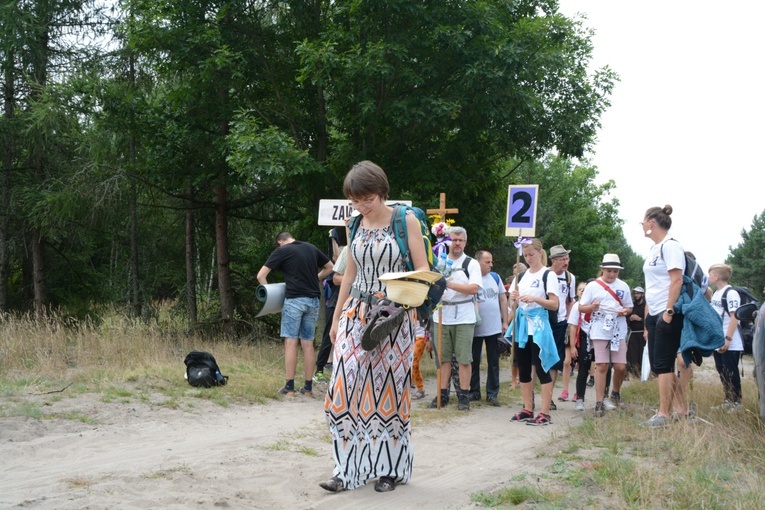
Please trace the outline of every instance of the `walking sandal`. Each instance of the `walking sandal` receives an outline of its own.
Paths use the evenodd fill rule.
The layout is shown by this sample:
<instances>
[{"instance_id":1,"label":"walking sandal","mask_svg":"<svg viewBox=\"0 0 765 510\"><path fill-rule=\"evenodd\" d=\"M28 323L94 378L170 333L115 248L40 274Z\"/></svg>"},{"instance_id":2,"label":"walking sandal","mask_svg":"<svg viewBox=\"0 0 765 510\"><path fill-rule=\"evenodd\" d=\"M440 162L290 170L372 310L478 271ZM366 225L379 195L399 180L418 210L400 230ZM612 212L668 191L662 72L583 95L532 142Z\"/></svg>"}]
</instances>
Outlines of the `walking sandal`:
<instances>
[{"instance_id":1,"label":"walking sandal","mask_svg":"<svg viewBox=\"0 0 765 510\"><path fill-rule=\"evenodd\" d=\"M385 476L381 476L375 484L375 491L380 492L390 492L395 490L395 482L392 477Z\"/></svg>"},{"instance_id":2,"label":"walking sandal","mask_svg":"<svg viewBox=\"0 0 765 510\"><path fill-rule=\"evenodd\" d=\"M406 309L396 304L389 300L385 299L379 301L373 305L369 313L370 319L364 327L362 331L361 345L364 350L370 351L379 345L381 341L390 336L403 322Z\"/></svg>"}]
</instances>

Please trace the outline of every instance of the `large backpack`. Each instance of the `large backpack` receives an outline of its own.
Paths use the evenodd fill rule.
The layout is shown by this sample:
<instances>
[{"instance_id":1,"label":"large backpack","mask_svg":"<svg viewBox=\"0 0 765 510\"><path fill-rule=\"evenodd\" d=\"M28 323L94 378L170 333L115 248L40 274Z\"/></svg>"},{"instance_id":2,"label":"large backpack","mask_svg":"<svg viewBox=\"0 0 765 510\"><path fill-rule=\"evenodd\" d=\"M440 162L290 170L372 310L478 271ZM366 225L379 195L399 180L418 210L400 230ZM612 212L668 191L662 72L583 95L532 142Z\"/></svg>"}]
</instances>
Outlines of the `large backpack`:
<instances>
[{"instance_id":1,"label":"large backpack","mask_svg":"<svg viewBox=\"0 0 765 510\"><path fill-rule=\"evenodd\" d=\"M408 231L406 227L406 213L411 210L420 224L422 240L430 270L438 272L434 265L432 243L430 231L428 226L427 217L423 210L417 207L408 206L404 204L395 203L391 205L393 212L391 219L391 230L407 269L413 271L414 265L411 259L408 247ZM423 304L417 308L418 320L423 321L430 319L433 311L440 301L446 287L446 280L442 278L432 284L428 291L428 295ZM349 244L355 236L363 216L359 215L349 219L348 226L350 235Z\"/></svg>"},{"instance_id":2,"label":"large backpack","mask_svg":"<svg viewBox=\"0 0 765 510\"><path fill-rule=\"evenodd\" d=\"M754 302L756 309L759 309L761 304L751 293L748 287L734 286L730 286L724 291L721 299L724 312L724 314L729 314L727 299L727 293L732 288L737 291L740 297L739 306ZM739 319L738 328L742 341L745 353L751 353L755 327L754 320L747 318Z\"/></svg>"},{"instance_id":3,"label":"large backpack","mask_svg":"<svg viewBox=\"0 0 765 510\"><path fill-rule=\"evenodd\" d=\"M208 388L214 386L222 386L227 384L228 380L228 376L221 375L220 370L213 355L204 351L191 351L186 356L184 362L186 366L186 377L190 385L197 387L203 387Z\"/></svg>"},{"instance_id":4,"label":"large backpack","mask_svg":"<svg viewBox=\"0 0 765 510\"><path fill-rule=\"evenodd\" d=\"M689 252L685 250L685 270L683 274L693 281L700 289L705 295L708 288L708 276L706 275L694 256ZM663 248L664 244L662 243L660 250L660 255L663 260ZM669 240L673 240L678 243L680 242L671 237Z\"/></svg>"}]
</instances>

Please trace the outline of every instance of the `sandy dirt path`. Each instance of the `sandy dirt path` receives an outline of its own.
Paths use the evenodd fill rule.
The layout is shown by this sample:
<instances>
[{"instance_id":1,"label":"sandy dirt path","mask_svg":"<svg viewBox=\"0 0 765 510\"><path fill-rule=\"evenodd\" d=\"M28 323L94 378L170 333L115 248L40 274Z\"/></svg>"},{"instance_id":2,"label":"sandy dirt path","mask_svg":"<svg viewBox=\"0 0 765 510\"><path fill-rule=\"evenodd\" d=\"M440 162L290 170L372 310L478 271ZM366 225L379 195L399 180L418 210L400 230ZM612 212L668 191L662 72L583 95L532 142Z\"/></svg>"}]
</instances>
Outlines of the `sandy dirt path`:
<instances>
[{"instance_id":1,"label":"sandy dirt path","mask_svg":"<svg viewBox=\"0 0 765 510\"><path fill-rule=\"evenodd\" d=\"M51 402L47 409L59 413L75 411L94 420L95 424L63 419L0 418L0 507L70 509L185 508L331 509L383 508L458 509L475 507L470 498L473 493L498 489L516 475L546 468L548 459L536 457L536 449L567 432L567 424L581 420L570 402L561 404L553 414L554 426L532 427L509 422L519 403L517 390L511 404L497 408L475 404L469 413L451 413L448 419L414 421L415 468L412 481L388 494L375 493L372 483L354 491L331 495L317 485L331 476L332 458L321 398L298 397L261 405L220 407L205 400L194 400L191 408L177 409L142 403L102 403L99 395L82 395ZM413 415L438 412L426 409L428 398L414 404ZM427 394L434 395L434 381L428 381Z\"/></svg>"}]
</instances>

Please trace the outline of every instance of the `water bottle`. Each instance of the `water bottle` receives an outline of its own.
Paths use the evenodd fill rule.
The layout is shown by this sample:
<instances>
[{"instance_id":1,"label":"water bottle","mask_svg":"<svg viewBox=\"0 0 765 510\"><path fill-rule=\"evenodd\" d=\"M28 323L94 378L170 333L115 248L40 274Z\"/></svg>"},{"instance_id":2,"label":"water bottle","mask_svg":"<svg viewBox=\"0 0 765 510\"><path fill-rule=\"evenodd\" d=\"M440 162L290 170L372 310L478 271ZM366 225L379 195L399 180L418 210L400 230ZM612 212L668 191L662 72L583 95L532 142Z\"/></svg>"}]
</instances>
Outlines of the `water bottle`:
<instances>
[{"instance_id":1,"label":"water bottle","mask_svg":"<svg viewBox=\"0 0 765 510\"><path fill-rule=\"evenodd\" d=\"M450 258L446 262L446 267L444 272L444 276L448 278L451 274L453 269L453 262Z\"/></svg>"},{"instance_id":2,"label":"water bottle","mask_svg":"<svg viewBox=\"0 0 765 510\"><path fill-rule=\"evenodd\" d=\"M442 250L439 254L436 267L443 275L446 269L447 263L447 255L445 250Z\"/></svg>"}]
</instances>

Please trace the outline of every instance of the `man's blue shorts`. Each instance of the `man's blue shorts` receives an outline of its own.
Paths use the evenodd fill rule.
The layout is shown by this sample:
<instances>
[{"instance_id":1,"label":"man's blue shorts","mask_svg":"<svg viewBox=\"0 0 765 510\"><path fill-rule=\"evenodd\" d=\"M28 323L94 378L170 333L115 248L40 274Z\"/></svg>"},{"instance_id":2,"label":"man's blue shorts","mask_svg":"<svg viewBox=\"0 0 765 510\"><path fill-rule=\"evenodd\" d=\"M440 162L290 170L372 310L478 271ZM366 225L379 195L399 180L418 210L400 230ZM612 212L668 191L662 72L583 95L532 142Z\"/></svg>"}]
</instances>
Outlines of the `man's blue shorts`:
<instances>
[{"instance_id":1,"label":"man's blue shorts","mask_svg":"<svg viewBox=\"0 0 765 510\"><path fill-rule=\"evenodd\" d=\"M319 308L319 298L300 297L298 298L285 298L284 305L282 310L281 327L281 337L298 339L308 341L314 341L315 329L318 318Z\"/></svg>"}]
</instances>

